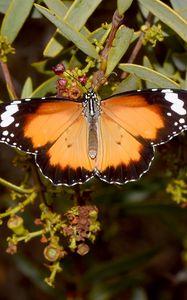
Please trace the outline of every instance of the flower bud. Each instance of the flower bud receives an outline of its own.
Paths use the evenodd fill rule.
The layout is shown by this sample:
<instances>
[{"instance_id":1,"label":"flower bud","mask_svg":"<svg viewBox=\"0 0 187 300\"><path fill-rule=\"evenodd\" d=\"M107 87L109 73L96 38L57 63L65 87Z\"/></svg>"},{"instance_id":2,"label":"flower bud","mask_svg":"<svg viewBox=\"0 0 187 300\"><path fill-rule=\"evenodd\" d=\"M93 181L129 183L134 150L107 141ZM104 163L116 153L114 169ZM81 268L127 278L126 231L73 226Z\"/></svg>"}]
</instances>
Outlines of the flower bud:
<instances>
[{"instance_id":1,"label":"flower bud","mask_svg":"<svg viewBox=\"0 0 187 300\"><path fill-rule=\"evenodd\" d=\"M89 246L87 244L83 243L82 243L78 245L77 249L77 253L82 256L86 255L89 251Z\"/></svg>"},{"instance_id":2,"label":"flower bud","mask_svg":"<svg viewBox=\"0 0 187 300\"><path fill-rule=\"evenodd\" d=\"M25 234L26 230L24 227L23 222L23 218L17 215L13 215L15 216L10 217L7 223L7 227L13 231L16 235L21 235Z\"/></svg>"},{"instance_id":3,"label":"flower bud","mask_svg":"<svg viewBox=\"0 0 187 300\"><path fill-rule=\"evenodd\" d=\"M46 259L47 260L51 262L54 262L58 260L61 256L61 249L60 249L55 245L50 244L50 246L49 244L46 248L45 246L44 252L44 256Z\"/></svg>"},{"instance_id":4,"label":"flower bud","mask_svg":"<svg viewBox=\"0 0 187 300\"><path fill-rule=\"evenodd\" d=\"M52 67L53 72L57 75L59 75L63 74L63 73L65 70L65 66L62 64L57 64L56 66Z\"/></svg>"}]
</instances>

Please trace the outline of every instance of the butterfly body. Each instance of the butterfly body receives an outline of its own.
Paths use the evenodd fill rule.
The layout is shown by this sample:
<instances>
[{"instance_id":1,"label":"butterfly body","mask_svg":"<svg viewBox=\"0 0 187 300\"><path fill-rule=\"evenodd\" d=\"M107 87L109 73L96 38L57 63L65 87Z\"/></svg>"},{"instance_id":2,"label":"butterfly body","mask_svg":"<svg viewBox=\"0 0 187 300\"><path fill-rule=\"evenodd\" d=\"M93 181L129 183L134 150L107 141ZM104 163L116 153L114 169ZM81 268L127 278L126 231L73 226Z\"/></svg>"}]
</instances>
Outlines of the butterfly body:
<instances>
[{"instance_id":1,"label":"butterfly body","mask_svg":"<svg viewBox=\"0 0 187 300\"><path fill-rule=\"evenodd\" d=\"M89 89L88 93L85 96L85 98L83 102L84 112L84 116L86 117L88 124L89 127L88 132L88 153L91 159L95 159L97 155L98 147L98 119L101 113L100 102L92 89Z\"/></svg>"},{"instance_id":2,"label":"butterfly body","mask_svg":"<svg viewBox=\"0 0 187 300\"><path fill-rule=\"evenodd\" d=\"M44 176L48 178L53 184L58 185L64 184L69 186L83 183L95 176L106 182L120 184L139 179L149 168L154 156L155 146L166 142L176 135L187 129L187 92L183 90L159 89L132 91L119 94L100 101L91 88L84 96L83 101L77 102L61 98L45 98L18 100L0 105L0 141L23 151L34 155L36 162Z\"/></svg>"}]
</instances>

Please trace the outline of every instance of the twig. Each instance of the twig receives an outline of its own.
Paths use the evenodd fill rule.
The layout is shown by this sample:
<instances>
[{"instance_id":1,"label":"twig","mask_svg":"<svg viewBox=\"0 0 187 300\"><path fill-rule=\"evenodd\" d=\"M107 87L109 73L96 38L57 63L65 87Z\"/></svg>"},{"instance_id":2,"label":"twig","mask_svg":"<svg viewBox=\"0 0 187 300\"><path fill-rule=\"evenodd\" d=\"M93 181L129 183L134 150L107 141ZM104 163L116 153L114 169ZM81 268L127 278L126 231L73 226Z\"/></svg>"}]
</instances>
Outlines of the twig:
<instances>
[{"instance_id":1,"label":"twig","mask_svg":"<svg viewBox=\"0 0 187 300\"><path fill-rule=\"evenodd\" d=\"M141 33L137 42L127 62L128 63L133 63L135 60L138 54L141 49L143 43L143 39L145 34L145 32L141 32ZM147 19L145 23L145 25L148 29L151 25L154 17L152 14L153 13L149 13L147 17ZM123 72L121 75L121 79L125 79L128 75L130 73L126 72Z\"/></svg>"},{"instance_id":2,"label":"twig","mask_svg":"<svg viewBox=\"0 0 187 300\"><path fill-rule=\"evenodd\" d=\"M17 213L24 208L24 207L33 202L37 195L36 191L35 193L34 191L32 194L27 197L27 199L22 202L19 203L19 204L12 208L7 209L5 212L0 214L0 219L1 219L8 216L13 215Z\"/></svg>"},{"instance_id":3,"label":"twig","mask_svg":"<svg viewBox=\"0 0 187 300\"><path fill-rule=\"evenodd\" d=\"M112 25L110 33L105 46L101 53L100 60L100 69L96 72L95 72L93 76L92 85L95 91L97 91L100 87L101 85L102 87L107 80L105 73L107 64L108 56L110 50L117 31L123 20L123 15L119 15L118 11L116 10L114 13L112 20Z\"/></svg>"},{"instance_id":4,"label":"twig","mask_svg":"<svg viewBox=\"0 0 187 300\"><path fill-rule=\"evenodd\" d=\"M112 21L112 26L108 39L104 48L101 54L101 59L100 70L104 72L105 72L106 68L107 62L109 51L112 46L113 41L115 37L117 31L123 20L124 15L119 15L118 11L116 10L114 13Z\"/></svg>"},{"instance_id":5,"label":"twig","mask_svg":"<svg viewBox=\"0 0 187 300\"><path fill-rule=\"evenodd\" d=\"M21 194L29 194L33 192L33 188L29 189L25 189L21 187L15 185L2 178L0 178L0 184L6 187L7 188L12 190Z\"/></svg>"},{"instance_id":6,"label":"twig","mask_svg":"<svg viewBox=\"0 0 187 300\"><path fill-rule=\"evenodd\" d=\"M5 63L1 61L0 62L1 66L5 79L6 82L9 90L10 90L11 93L14 98L14 99L18 98L13 84L11 76L9 70L7 63Z\"/></svg>"}]
</instances>

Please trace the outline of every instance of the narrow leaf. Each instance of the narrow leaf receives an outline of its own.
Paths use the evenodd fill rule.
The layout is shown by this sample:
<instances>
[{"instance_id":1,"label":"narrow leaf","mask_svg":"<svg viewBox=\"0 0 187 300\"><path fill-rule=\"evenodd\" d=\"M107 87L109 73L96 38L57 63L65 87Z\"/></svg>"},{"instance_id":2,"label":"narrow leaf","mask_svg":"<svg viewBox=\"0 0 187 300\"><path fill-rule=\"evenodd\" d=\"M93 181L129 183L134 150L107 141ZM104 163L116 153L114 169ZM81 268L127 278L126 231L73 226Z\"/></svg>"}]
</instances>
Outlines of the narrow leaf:
<instances>
[{"instance_id":1,"label":"narrow leaf","mask_svg":"<svg viewBox=\"0 0 187 300\"><path fill-rule=\"evenodd\" d=\"M118 11L120 15L124 14L124 12L126 12L131 5L133 1L134 0L124 0L126 1L122 0L117 0L117 5Z\"/></svg>"},{"instance_id":2,"label":"narrow leaf","mask_svg":"<svg viewBox=\"0 0 187 300\"><path fill-rule=\"evenodd\" d=\"M1 0L0 3L0 12L4 14L7 10L11 0Z\"/></svg>"},{"instance_id":3,"label":"narrow leaf","mask_svg":"<svg viewBox=\"0 0 187 300\"><path fill-rule=\"evenodd\" d=\"M40 97L44 96L49 93L51 94L55 94L56 88L56 86L57 76L55 76L51 77L51 78L47 80L43 83L36 89L33 91L32 96L33 97Z\"/></svg>"},{"instance_id":4,"label":"narrow leaf","mask_svg":"<svg viewBox=\"0 0 187 300\"><path fill-rule=\"evenodd\" d=\"M138 77L146 81L150 82L155 86L165 88L169 88L167 87L174 88L180 88L179 84L178 84L166 76L165 76L162 74L153 70L139 65L131 64L121 64L120 63L119 68L126 72L128 72L132 74L134 74Z\"/></svg>"},{"instance_id":5,"label":"narrow leaf","mask_svg":"<svg viewBox=\"0 0 187 300\"><path fill-rule=\"evenodd\" d=\"M174 9L185 19L187 19L187 0L182 0L184 1L178 0L170 0L171 3Z\"/></svg>"},{"instance_id":6,"label":"narrow leaf","mask_svg":"<svg viewBox=\"0 0 187 300\"><path fill-rule=\"evenodd\" d=\"M100 27L98 28L89 35L89 40L91 41L95 39L97 39L100 43L101 44L103 45L105 42L110 32L112 26L111 24L107 26L109 27L107 28Z\"/></svg>"},{"instance_id":7,"label":"narrow leaf","mask_svg":"<svg viewBox=\"0 0 187 300\"><path fill-rule=\"evenodd\" d=\"M33 90L32 81L31 77L28 77L26 80L21 93L21 98L26 98L31 96Z\"/></svg>"},{"instance_id":8,"label":"narrow leaf","mask_svg":"<svg viewBox=\"0 0 187 300\"><path fill-rule=\"evenodd\" d=\"M53 57L57 56L64 48L68 43L68 41L65 37L61 35L59 31L58 28L52 37L47 44L43 52L44 56Z\"/></svg>"},{"instance_id":9,"label":"narrow leaf","mask_svg":"<svg viewBox=\"0 0 187 300\"><path fill-rule=\"evenodd\" d=\"M125 53L128 48L132 38L133 34L133 30L128 28L123 25L118 29L112 47L109 52L108 59L106 74L107 77L110 73L111 73Z\"/></svg>"},{"instance_id":10,"label":"narrow leaf","mask_svg":"<svg viewBox=\"0 0 187 300\"><path fill-rule=\"evenodd\" d=\"M187 21L180 16L180 14L179 14L171 8L162 2L158 0L138 0L142 5L156 16L164 23L172 29L186 42L187 42Z\"/></svg>"},{"instance_id":11,"label":"narrow leaf","mask_svg":"<svg viewBox=\"0 0 187 300\"><path fill-rule=\"evenodd\" d=\"M84 35L74 29L71 25L64 21L58 16L56 15L55 17L54 14L52 12L45 8L36 4L35 5L40 12L57 27L64 36L70 40L81 50L86 54L94 58L98 58L98 53L97 53L95 48L94 47L84 36Z\"/></svg>"},{"instance_id":12,"label":"narrow leaf","mask_svg":"<svg viewBox=\"0 0 187 300\"><path fill-rule=\"evenodd\" d=\"M136 76L132 74L130 74L126 79L122 80L115 90L113 94L121 93L123 92L132 90L136 90L140 88L140 79Z\"/></svg>"},{"instance_id":13,"label":"narrow leaf","mask_svg":"<svg viewBox=\"0 0 187 300\"><path fill-rule=\"evenodd\" d=\"M96 8L102 1L103 0L94 0L90 1L84 0L75 0L66 14L65 18L63 19L65 20L69 23L73 25L73 27L77 29L79 31L85 24Z\"/></svg>"},{"instance_id":14,"label":"narrow leaf","mask_svg":"<svg viewBox=\"0 0 187 300\"><path fill-rule=\"evenodd\" d=\"M15 39L23 25L29 14L32 8L34 0L12 0L8 8L5 16L2 23L1 30L1 35L7 36L8 39L11 44Z\"/></svg>"},{"instance_id":15,"label":"narrow leaf","mask_svg":"<svg viewBox=\"0 0 187 300\"><path fill-rule=\"evenodd\" d=\"M57 30L53 36L48 43L44 51L44 55L49 57L53 57L57 55L63 50L67 43L66 39L60 35L58 28ZM69 13L68 8L65 6L61 0L52 1L50 0L45 0L44 3L48 6L49 10L50 10L57 15L62 18L64 18L64 17L67 12ZM79 27L78 24L76 24L75 20L79 20L77 18L75 19L73 15L71 17L71 13L70 13L67 18L66 21L72 25L75 29L79 31ZM86 32L86 27L82 27L82 28L81 32L84 36Z\"/></svg>"},{"instance_id":16,"label":"narrow leaf","mask_svg":"<svg viewBox=\"0 0 187 300\"><path fill-rule=\"evenodd\" d=\"M44 0L44 3L48 6L49 10L53 11L53 12L59 16L59 17L64 18L65 15L68 10L68 9L61 0L57 0L53 1L49 0Z\"/></svg>"}]
</instances>

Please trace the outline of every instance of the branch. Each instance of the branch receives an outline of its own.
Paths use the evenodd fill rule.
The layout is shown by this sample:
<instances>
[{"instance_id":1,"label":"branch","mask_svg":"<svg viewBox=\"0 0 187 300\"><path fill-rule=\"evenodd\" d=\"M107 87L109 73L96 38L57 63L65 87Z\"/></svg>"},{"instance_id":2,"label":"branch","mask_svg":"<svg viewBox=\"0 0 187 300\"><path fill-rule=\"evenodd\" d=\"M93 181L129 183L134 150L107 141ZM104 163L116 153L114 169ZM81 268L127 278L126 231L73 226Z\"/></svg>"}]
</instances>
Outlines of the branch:
<instances>
[{"instance_id":1,"label":"branch","mask_svg":"<svg viewBox=\"0 0 187 300\"><path fill-rule=\"evenodd\" d=\"M135 60L142 47L143 43L143 39L145 35L145 32L141 32L141 33L137 42L127 62L128 63L133 63ZM152 14L153 13L149 13L147 17L147 19L145 23L145 25L148 29L151 25L154 17ZM127 77L129 73L127 72L123 72L121 76L121 79L125 79Z\"/></svg>"}]
</instances>

